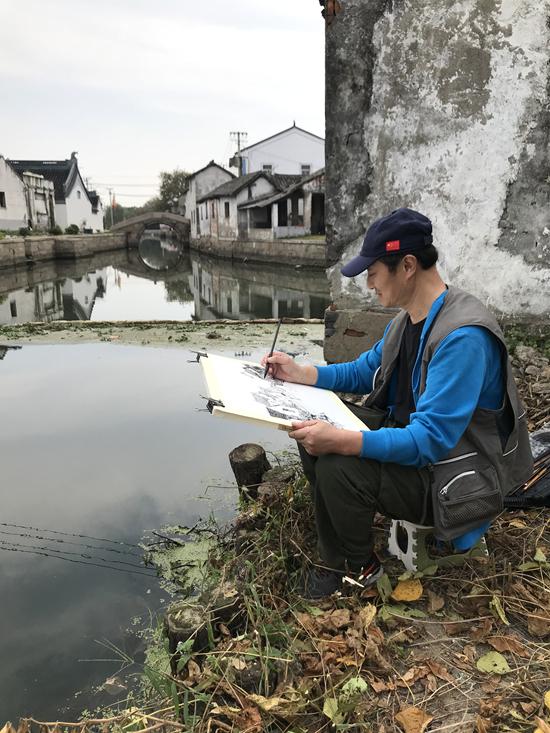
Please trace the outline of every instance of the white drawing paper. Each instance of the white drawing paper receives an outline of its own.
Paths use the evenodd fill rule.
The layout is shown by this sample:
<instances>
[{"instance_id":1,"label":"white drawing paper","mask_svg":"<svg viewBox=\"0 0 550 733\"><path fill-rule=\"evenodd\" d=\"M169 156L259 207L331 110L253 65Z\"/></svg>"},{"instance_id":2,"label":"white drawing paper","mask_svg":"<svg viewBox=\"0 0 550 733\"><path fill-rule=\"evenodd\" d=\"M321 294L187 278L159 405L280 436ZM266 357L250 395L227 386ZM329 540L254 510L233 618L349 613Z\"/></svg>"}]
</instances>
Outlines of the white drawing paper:
<instances>
[{"instance_id":1,"label":"white drawing paper","mask_svg":"<svg viewBox=\"0 0 550 733\"><path fill-rule=\"evenodd\" d=\"M309 386L290 383L275 379L269 375L264 379L264 368L259 364L211 354L200 359L208 389L210 398L221 403L212 407L212 414L225 416L269 424L287 430L291 427L292 421L315 419L327 421L339 428L354 430L364 430L368 429L346 406L333 392Z\"/></svg>"}]
</instances>

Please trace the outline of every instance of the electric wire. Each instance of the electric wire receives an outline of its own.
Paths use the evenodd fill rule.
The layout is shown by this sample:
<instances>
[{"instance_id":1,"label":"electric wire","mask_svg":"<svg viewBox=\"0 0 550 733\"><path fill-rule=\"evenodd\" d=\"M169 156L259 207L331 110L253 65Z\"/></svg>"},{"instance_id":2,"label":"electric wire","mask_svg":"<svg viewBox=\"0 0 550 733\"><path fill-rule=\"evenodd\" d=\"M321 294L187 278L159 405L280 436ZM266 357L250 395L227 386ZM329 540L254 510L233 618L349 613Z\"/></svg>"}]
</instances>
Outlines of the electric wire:
<instances>
[{"instance_id":1,"label":"electric wire","mask_svg":"<svg viewBox=\"0 0 550 733\"><path fill-rule=\"evenodd\" d=\"M141 550L139 545L119 540L113 540L109 538L100 538L83 534L66 532L56 530L41 528L25 525L21 525L12 523L0 522L0 526L12 528L30 530L36 532L40 532L65 536L75 537L85 539L110 543L117 545L122 545L127 547L131 547L135 549Z\"/></svg>"},{"instance_id":2,"label":"electric wire","mask_svg":"<svg viewBox=\"0 0 550 733\"><path fill-rule=\"evenodd\" d=\"M27 550L15 547L6 547L0 546L0 551L17 552L42 556L65 561L77 564L88 565L125 573L145 576L151 578L156 576L152 574L153 573L116 567L109 565L91 562L64 557L57 555L51 555L45 552L34 550Z\"/></svg>"},{"instance_id":3,"label":"electric wire","mask_svg":"<svg viewBox=\"0 0 550 733\"><path fill-rule=\"evenodd\" d=\"M32 534L28 532L19 533L4 530L0 530L0 535L13 536L23 538L41 540L85 548L85 549L100 550L107 552L135 557L141 557L140 553L113 548L76 542L70 540L66 540L55 537L49 537L44 534Z\"/></svg>"},{"instance_id":4,"label":"electric wire","mask_svg":"<svg viewBox=\"0 0 550 733\"><path fill-rule=\"evenodd\" d=\"M146 570L145 566L141 564L131 563L126 561L110 559L107 559L100 556L64 550L59 550L47 546L39 545L18 543L13 541L0 540L0 546L2 547L7 546L19 548L27 548L35 550L40 550L47 551L56 555L68 555L80 557L86 560L97 560L102 563L116 565L125 565L131 567ZM154 573L153 569L149 569L148 574L152 571Z\"/></svg>"}]
</instances>

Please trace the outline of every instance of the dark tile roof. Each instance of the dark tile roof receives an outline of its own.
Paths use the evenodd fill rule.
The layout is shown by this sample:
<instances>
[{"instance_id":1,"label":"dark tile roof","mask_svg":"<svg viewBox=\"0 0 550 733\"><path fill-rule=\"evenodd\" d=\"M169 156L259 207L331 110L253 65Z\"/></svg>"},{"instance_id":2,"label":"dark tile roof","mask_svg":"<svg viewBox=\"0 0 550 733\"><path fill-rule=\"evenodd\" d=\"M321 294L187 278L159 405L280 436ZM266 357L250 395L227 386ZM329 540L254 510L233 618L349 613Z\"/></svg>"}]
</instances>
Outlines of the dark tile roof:
<instances>
[{"instance_id":1,"label":"dark tile roof","mask_svg":"<svg viewBox=\"0 0 550 733\"><path fill-rule=\"evenodd\" d=\"M263 207L284 199L300 188L306 183L320 176L324 175L325 168L321 168L315 172L304 177L298 176L280 176L281 179L287 178L294 179L290 185L285 188L278 191L263 195L240 204L238 208L241 209Z\"/></svg>"},{"instance_id":2,"label":"dark tile roof","mask_svg":"<svg viewBox=\"0 0 550 733\"><path fill-rule=\"evenodd\" d=\"M81 177L78 168L78 163L75 155L69 159L53 161L49 160L44 161L38 160L10 160L9 163L19 175L27 171L40 175L54 183L55 203L64 203L78 177ZM85 185L84 188L89 197Z\"/></svg>"},{"instance_id":3,"label":"dark tile roof","mask_svg":"<svg viewBox=\"0 0 550 733\"><path fill-rule=\"evenodd\" d=\"M198 199L197 203L200 203L206 200L214 198L228 197L232 196L261 177L271 180L269 175L262 171L258 171L253 173L247 174L233 179L222 184L209 193Z\"/></svg>"},{"instance_id":4,"label":"dark tile roof","mask_svg":"<svg viewBox=\"0 0 550 733\"><path fill-rule=\"evenodd\" d=\"M324 138L321 137L304 129L299 127L294 123L292 126L284 130L274 134L266 138L246 147L241 149L241 153L245 151L255 147L281 135L295 129L308 135L324 142Z\"/></svg>"},{"instance_id":5,"label":"dark tile roof","mask_svg":"<svg viewBox=\"0 0 550 733\"><path fill-rule=\"evenodd\" d=\"M274 173L276 174L271 174L271 178L272 178L277 188L282 191L299 182L303 177L299 175L288 175L280 174Z\"/></svg>"},{"instance_id":6,"label":"dark tile roof","mask_svg":"<svg viewBox=\"0 0 550 733\"><path fill-rule=\"evenodd\" d=\"M99 209L100 195L94 190L91 191L88 191L88 196L92 205L92 211L93 213L97 213Z\"/></svg>"},{"instance_id":7,"label":"dark tile roof","mask_svg":"<svg viewBox=\"0 0 550 733\"><path fill-rule=\"evenodd\" d=\"M277 191L282 191L292 185L294 185L301 180L301 176L297 175L291 175L271 174L264 171L257 171L234 179L223 184L197 200L197 204L209 199L225 197L231 197L247 186L255 182L258 178L263 177L271 183ZM269 196L274 195L270 192Z\"/></svg>"},{"instance_id":8,"label":"dark tile roof","mask_svg":"<svg viewBox=\"0 0 550 733\"><path fill-rule=\"evenodd\" d=\"M235 178L235 174L218 164L212 159L209 163L202 168L190 174L188 178L191 179L193 178L205 170L211 167L216 167Z\"/></svg>"}]
</instances>

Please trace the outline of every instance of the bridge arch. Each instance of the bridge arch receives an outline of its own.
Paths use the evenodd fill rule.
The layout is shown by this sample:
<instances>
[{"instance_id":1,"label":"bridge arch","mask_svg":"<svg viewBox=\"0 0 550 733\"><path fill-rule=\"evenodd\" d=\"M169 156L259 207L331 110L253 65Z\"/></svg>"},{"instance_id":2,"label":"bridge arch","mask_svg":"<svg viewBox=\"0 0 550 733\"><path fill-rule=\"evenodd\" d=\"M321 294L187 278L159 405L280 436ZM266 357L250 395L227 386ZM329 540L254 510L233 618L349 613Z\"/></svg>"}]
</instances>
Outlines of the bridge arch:
<instances>
[{"instance_id":1,"label":"bridge arch","mask_svg":"<svg viewBox=\"0 0 550 733\"><path fill-rule=\"evenodd\" d=\"M111 232L127 232L127 243L132 246L137 246L146 229L152 224L163 224L170 227L176 232L178 240L185 245L189 245L190 233L190 223L188 219L180 215L169 212L147 212L120 222L111 228Z\"/></svg>"}]
</instances>

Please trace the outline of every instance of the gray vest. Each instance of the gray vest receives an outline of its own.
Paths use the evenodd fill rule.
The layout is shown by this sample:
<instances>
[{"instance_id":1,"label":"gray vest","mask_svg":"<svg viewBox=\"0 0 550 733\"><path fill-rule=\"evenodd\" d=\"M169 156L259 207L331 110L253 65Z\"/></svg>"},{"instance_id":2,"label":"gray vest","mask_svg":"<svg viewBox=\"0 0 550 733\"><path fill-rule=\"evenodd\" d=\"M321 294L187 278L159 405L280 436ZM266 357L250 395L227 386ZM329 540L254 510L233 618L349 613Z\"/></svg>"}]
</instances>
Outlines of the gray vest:
<instances>
[{"instance_id":1,"label":"gray vest","mask_svg":"<svg viewBox=\"0 0 550 733\"><path fill-rule=\"evenodd\" d=\"M505 394L502 406L497 410L477 408L474 412L471 421L454 449L440 461L429 466L436 536L446 539L455 538L494 518L503 509L503 497L529 479L533 472L533 461L526 422L526 411L519 397L502 332L495 318L476 297L451 286L427 336L422 355L419 394L424 391L431 358L444 338L458 328L465 326L483 326L499 340L502 356L502 369L506 382ZM385 406L385 397L396 362L408 313L402 310L392 321L385 335L380 369L376 376L373 390L367 399L365 406Z\"/></svg>"}]
</instances>

